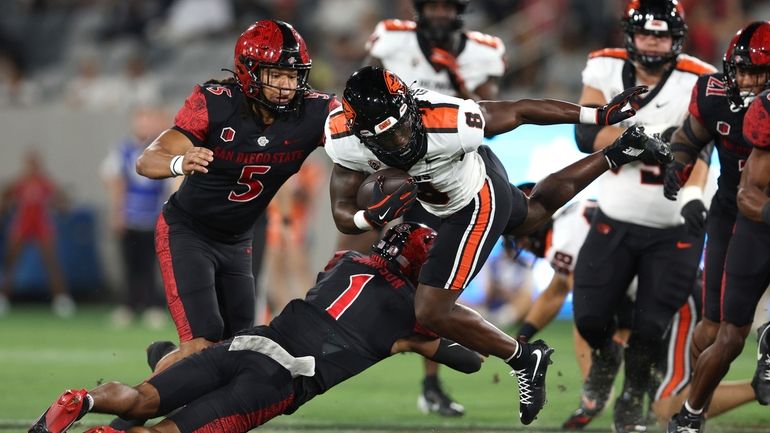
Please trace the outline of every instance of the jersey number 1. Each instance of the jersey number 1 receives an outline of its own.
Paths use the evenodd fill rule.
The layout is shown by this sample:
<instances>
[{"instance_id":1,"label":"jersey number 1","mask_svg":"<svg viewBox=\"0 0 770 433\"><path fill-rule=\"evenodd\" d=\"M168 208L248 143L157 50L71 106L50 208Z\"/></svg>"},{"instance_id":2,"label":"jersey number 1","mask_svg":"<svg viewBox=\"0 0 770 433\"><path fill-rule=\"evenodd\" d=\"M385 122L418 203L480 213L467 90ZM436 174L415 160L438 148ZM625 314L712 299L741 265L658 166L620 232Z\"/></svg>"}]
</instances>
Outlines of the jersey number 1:
<instances>
[{"instance_id":1,"label":"jersey number 1","mask_svg":"<svg viewBox=\"0 0 770 433\"><path fill-rule=\"evenodd\" d=\"M263 185L260 181L253 179L253 175L261 175L266 173L270 170L270 166L244 166L239 179L237 183L247 187L246 191L242 193L237 193L234 191L230 191L228 198L229 200L237 202L247 202L252 200L259 196L263 189Z\"/></svg>"},{"instance_id":2,"label":"jersey number 1","mask_svg":"<svg viewBox=\"0 0 770 433\"><path fill-rule=\"evenodd\" d=\"M341 316L358 297L361 293L363 288L374 276L370 274L356 274L350 276L350 281L348 287L332 302L330 306L325 309L336 321Z\"/></svg>"}]
</instances>

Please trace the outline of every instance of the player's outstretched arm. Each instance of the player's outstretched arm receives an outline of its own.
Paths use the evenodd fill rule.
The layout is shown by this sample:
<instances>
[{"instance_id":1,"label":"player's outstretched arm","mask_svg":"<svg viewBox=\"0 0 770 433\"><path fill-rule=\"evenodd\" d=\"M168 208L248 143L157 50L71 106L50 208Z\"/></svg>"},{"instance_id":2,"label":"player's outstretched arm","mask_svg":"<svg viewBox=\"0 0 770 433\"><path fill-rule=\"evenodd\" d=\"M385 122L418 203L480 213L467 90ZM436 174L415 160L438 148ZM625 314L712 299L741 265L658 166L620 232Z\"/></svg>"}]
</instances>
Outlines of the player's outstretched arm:
<instances>
[{"instance_id":1,"label":"player's outstretched arm","mask_svg":"<svg viewBox=\"0 0 770 433\"><path fill-rule=\"evenodd\" d=\"M194 172L207 173L208 169L206 168L213 159L213 152L207 148L194 146L190 139L180 132L173 129L168 129L162 133L146 148L136 162L136 170L138 174L153 179L160 179L190 174Z\"/></svg>"},{"instance_id":2,"label":"player's outstretched arm","mask_svg":"<svg viewBox=\"0 0 770 433\"><path fill-rule=\"evenodd\" d=\"M545 99L540 100L524 99L516 101L483 101L479 103L485 118L485 136L491 136L509 131L523 124L547 125L552 124L578 124L613 125L635 115L635 111L631 108L623 109L633 97L647 91L647 86L636 86L628 89L617 95L605 105L597 108L585 107L564 101Z\"/></svg>"},{"instance_id":3,"label":"player's outstretched arm","mask_svg":"<svg viewBox=\"0 0 770 433\"><path fill-rule=\"evenodd\" d=\"M435 338L419 335L415 335L410 337L400 339L394 343L391 353L408 352L415 352L431 360L445 365L455 370L468 374L476 372L480 370L483 359L479 354L451 340L443 338Z\"/></svg>"},{"instance_id":4,"label":"player's outstretched arm","mask_svg":"<svg viewBox=\"0 0 770 433\"><path fill-rule=\"evenodd\" d=\"M641 160L654 161L662 165L669 164L672 157L669 145L658 138L647 136L642 127L632 126L625 131L613 144L598 152L592 154L548 176L536 184L528 200L528 213L524 222L507 234L521 235L530 233L543 224L552 216L554 212L564 205L595 179L609 169L613 169L633 161Z\"/></svg>"}]
</instances>

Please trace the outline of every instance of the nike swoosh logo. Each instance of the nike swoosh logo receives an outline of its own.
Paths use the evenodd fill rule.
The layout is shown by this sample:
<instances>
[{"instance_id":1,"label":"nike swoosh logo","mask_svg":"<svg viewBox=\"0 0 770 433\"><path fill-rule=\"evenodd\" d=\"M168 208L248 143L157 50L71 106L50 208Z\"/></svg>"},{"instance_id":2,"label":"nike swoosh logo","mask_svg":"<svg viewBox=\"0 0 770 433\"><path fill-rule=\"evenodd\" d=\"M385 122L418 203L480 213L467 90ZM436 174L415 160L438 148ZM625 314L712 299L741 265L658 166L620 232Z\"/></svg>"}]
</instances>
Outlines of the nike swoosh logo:
<instances>
[{"instance_id":1,"label":"nike swoosh logo","mask_svg":"<svg viewBox=\"0 0 770 433\"><path fill-rule=\"evenodd\" d=\"M460 344L458 343L453 343L448 346L447 347L460 346Z\"/></svg>"},{"instance_id":2,"label":"nike swoosh logo","mask_svg":"<svg viewBox=\"0 0 770 433\"><path fill-rule=\"evenodd\" d=\"M378 216L379 220L384 220L384 219L387 215L391 208L389 207L388 209L383 212L383 213Z\"/></svg>"},{"instance_id":3,"label":"nike swoosh logo","mask_svg":"<svg viewBox=\"0 0 770 433\"><path fill-rule=\"evenodd\" d=\"M692 247L692 245L691 243L678 241L676 244L677 249L686 249Z\"/></svg>"},{"instance_id":4,"label":"nike swoosh logo","mask_svg":"<svg viewBox=\"0 0 770 433\"><path fill-rule=\"evenodd\" d=\"M436 161L441 158L439 157L436 157L432 158L426 158L425 161L426 164L431 164L431 163Z\"/></svg>"},{"instance_id":5,"label":"nike swoosh logo","mask_svg":"<svg viewBox=\"0 0 770 433\"><path fill-rule=\"evenodd\" d=\"M757 350L757 360L759 360L763 357L760 351L760 346L763 341L764 341L765 335L770 329L770 326L766 326L759 338L758 339L759 342Z\"/></svg>"},{"instance_id":6,"label":"nike swoosh logo","mask_svg":"<svg viewBox=\"0 0 770 433\"><path fill-rule=\"evenodd\" d=\"M539 349L535 349L537 350L532 351L532 354L536 356L537 359L533 373L532 379L534 382L535 378L535 374L537 373L542 357L542 351Z\"/></svg>"},{"instance_id":7,"label":"nike swoosh logo","mask_svg":"<svg viewBox=\"0 0 770 433\"><path fill-rule=\"evenodd\" d=\"M665 101L667 102L657 103L655 104L656 108L660 108L666 105L670 101Z\"/></svg>"}]
</instances>

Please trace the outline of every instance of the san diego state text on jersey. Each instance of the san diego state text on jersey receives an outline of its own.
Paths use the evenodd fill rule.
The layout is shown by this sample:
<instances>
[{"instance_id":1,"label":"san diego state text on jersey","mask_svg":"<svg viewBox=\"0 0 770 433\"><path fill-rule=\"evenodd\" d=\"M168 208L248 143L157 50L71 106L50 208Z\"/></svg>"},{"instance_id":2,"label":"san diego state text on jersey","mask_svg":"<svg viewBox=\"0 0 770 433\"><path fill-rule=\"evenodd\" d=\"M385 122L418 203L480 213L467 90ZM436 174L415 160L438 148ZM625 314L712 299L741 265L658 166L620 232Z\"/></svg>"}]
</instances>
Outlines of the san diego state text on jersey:
<instances>
[{"instance_id":1,"label":"san diego state text on jersey","mask_svg":"<svg viewBox=\"0 0 770 433\"><path fill-rule=\"evenodd\" d=\"M202 86L196 86L176 116L174 128L188 137L195 145L211 149L214 153L214 160L208 167L209 173L187 176L178 192L171 197L167 210L173 215L177 211L181 216L214 236L225 238L239 237L251 229L258 216L264 212L269 202L283 183L300 168L306 157L324 141L323 126L328 112L338 105L337 100L328 94L313 92L306 94L299 113L276 117L273 124L266 127L251 110L238 86L231 84L207 84Z\"/></svg>"}]
</instances>

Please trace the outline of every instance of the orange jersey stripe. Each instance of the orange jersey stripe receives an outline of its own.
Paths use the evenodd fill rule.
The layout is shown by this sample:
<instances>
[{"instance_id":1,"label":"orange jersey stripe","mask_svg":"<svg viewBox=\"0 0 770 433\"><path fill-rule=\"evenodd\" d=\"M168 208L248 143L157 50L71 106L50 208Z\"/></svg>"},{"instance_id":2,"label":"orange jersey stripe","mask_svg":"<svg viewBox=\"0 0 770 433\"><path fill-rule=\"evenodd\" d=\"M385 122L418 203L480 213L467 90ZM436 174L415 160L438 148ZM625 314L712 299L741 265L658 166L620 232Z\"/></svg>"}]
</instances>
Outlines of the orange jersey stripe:
<instances>
[{"instance_id":1,"label":"orange jersey stripe","mask_svg":"<svg viewBox=\"0 0 770 433\"><path fill-rule=\"evenodd\" d=\"M621 48L607 48L603 49L594 51L589 54L589 60L597 57L609 57L623 59L628 59L628 54L626 50Z\"/></svg>"},{"instance_id":2,"label":"orange jersey stripe","mask_svg":"<svg viewBox=\"0 0 770 433\"><path fill-rule=\"evenodd\" d=\"M388 19L390 20L384 20L383 24L386 30L393 31L408 31L416 29L416 22L408 20Z\"/></svg>"},{"instance_id":3,"label":"orange jersey stripe","mask_svg":"<svg viewBox=\"0 0 770 433\"><path fill-rule=\"evenodd\" d=\"M348 126L344 113L340 112L331 116L329 123L330 130L333 138L342 135L349 135L351 132Z\"/></svg>"},{"instance_id":4,"label":"orange jersey stripe","mask_svg":"<svg viewBox=\"0 0 770 433\"><path fill-rule=\"evenodd\" d=\"M459 106L452 104L439 104L427 108L421 109L423 123L426 129L432 129L457 131L458 114Z\"/></svg>"},{"instance_id":5,"label":"orange jersey stripe","mask_svg":"<svg viewBox=\"0 0 770 433\"><path fill-rule=\"evenodd\" d=\"M679 319L676 325L675 347L673 363L673 371L672 375L661 394L661 398L672 395L676 388L685 378L685 361L684 357L689 356L687 341L690 325L692 318L692 312L690 311L689 304L685 304L679 311Z\"/></svg>"},{"instance_id":6,"label":"orange jersey stripe","mask_svg":"<svg viewBox=\"0 0 770 433\"><path fill-rule=\"evenodd\" d=\"M466 36L471 40L480 44L492 47L493 48L498 48L502 43L500 39L494 36L483 33L476 31L470 31L466 32Z\"/></svg>"},{"instance_id":7,"label":"orange jersey stripe","mask_svg":"<svg viewBox=\"0 0 770 433\"><path fill-rule=\"evenodd\" d=\"M676 69L681 71L688 72L698 75L712 74L716 72L715 68L708 64L695 59L684 58L677 61Z\"/></svg>"},{"instance_id":8,"label":"orange jersey stripe","mask_svg":"<svg viewBox=\"0 0 770 433\"><path fill-rule=\"evenodd\" d=\"M488 181L486 181L478 195L480 203L477 216L470 233L462 249L460 262L454 278L450 286L451 290L462 290L467 285L474 262L483 244L482 240L491 221L492 209L492 200L491 189Z\"/></svg>"}]
</instances>

